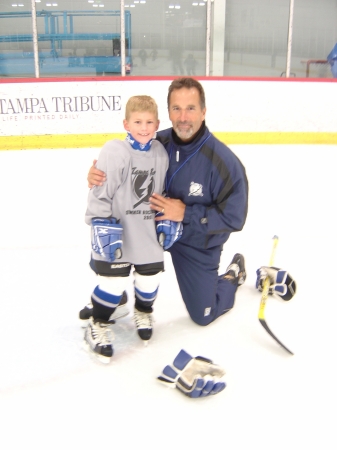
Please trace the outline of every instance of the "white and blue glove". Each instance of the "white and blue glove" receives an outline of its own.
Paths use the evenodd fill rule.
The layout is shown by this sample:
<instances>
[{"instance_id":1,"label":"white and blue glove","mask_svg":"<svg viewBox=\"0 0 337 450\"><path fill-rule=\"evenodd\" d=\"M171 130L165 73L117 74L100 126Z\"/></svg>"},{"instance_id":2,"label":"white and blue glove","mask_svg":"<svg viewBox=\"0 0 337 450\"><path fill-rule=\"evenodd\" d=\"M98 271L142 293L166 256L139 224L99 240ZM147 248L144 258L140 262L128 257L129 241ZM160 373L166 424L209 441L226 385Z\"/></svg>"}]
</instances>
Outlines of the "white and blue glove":
<instances>
[{"instance_id":1,"label":"white and blue glove","mask_svg":"<svg viewBox=\"0 0 337 450\"><path fill-rule=\"evenodd\" d=\"M183 226L182 222L176 222L169 220L161 220L156 222L156 228L157 238L160 245L166 250L170 248L175 242L179 240L182 235L183 230ZM160 211L156 215L156 217L163 215Z\"/></svg>"},{"instance_id":2,"label":"white and blue glove","mask_svg":"<svg viewBox=\"0 0 337 450\"><path fill-rule=\"evenodd\" d=\"M270 281L270 285L268 294L277 296L283 300L288 301L292 299L296 292L296 284L295 280L291 277L287 271L274 267L262 266L256 271L257 275L256 286L257 289L262 292L263 288L264 281L268 276Z\"/></svg>"},{"instance_id":3,"label":"white and blue glove","mask_svg":"<svg viewBox=\"0 0 337 450\"><path fill-rule=\"evenodd\" d=\"M91 238L93 251L105 258L107 262L112 262L116 259L120 259L122 256L122 240L123 228L116 218L93 218L91 224Z\"/></svg>"},{"instance_id":4,"label":"white and blue glove","mask_svg":"<svg viewBox=\"0 0 337 450\"><path fill-rule=\"evenodd\" d=\"M163 370L161 375L157 379L164 384L170 387L175 387L188 397L195 398L203 397L216 394L222 391L226 386L223 377L225 373L224 369L219 366L214 364L211 360L200 356L194 358L184 350L181 350L174 360L172 365L167 365Z\"/></svg>"}]
</instances>

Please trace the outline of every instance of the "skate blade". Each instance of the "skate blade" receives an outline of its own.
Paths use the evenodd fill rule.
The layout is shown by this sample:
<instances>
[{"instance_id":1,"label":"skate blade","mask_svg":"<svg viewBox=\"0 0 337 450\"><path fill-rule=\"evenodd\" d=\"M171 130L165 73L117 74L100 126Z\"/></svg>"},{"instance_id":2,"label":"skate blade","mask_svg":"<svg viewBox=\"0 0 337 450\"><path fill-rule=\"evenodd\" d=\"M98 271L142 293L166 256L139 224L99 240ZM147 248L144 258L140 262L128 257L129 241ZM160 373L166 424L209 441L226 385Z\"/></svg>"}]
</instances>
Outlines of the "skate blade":
<instances>
[{"instance_id":1,"label":"skate blade","mask_svg":"<svg viewBox=\"0 0 337 450\"><path fill-rule=\"evenodd\" d=\"M113 314L111 315L109 320L115 320L119 319L128 315L130 311L129 310L126 304L121 306L117 307Z\"/></svg>"},{"instance_id":2,"label":"skate blade","mask_svg":"<svg viewBox=\"0 0 337 450\"><path fill-rule=\"evenodd\" d=\"M104 364L109 364L111 361L111 357L107 357L99 354L93 351L88 343L84 340L83 343L83 347L91 357L100 362Z\"/></svg>"},{"instance_id":3,"label":"skate blade","mask_svg":"<svg viewBox=\"0 0 337 450\"><path fill-rule=\"evenodd\" d=\"M128 315L130 311L126 305L122 305L124 306L117 308L115 312L111 315L109 320L114 320L114 321L122 318ZM86 328L89 322L89 319L78 319L80 323L81 328Z\"/></svg>"},{"instance_id":4,"label":"skate blade","mask_svg":"<svg viewBox=\"0 0 337 450\"><path fill-rule=\"evenodd\" d=\"M81 328L86 328L89 322L89 319L78 319L80 324Z\"/></svg>"},{"instance_id":5,"label":"skate blade","mask_svg":"<svg viewBox=\"0 0 337 450\"><path fill-rule=\"evenodd\" d=\"M153 336L152 337L151 335L149 339L144 339L138 334L140 333L137 333L140 340L143 342L144 346L148 346L148 344Z\"/></svg>"}]
</instances>

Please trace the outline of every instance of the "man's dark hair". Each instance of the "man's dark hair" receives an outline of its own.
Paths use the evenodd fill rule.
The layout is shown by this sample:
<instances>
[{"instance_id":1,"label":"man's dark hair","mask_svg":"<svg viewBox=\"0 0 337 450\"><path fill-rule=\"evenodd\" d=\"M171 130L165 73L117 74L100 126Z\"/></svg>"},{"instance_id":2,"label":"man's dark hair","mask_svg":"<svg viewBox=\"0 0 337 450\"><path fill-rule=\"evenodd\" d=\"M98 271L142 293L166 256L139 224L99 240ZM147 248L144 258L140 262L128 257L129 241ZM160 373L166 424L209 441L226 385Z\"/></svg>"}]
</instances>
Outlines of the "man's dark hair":
<instances>
[{"instance_id":1,"label":"man's dark hair","mask_svg":"<svg viewBox=\"0 0 337 450\"><path fill-rule=\"evenodd\" d=\"M192 89L190 88L195 88L198 90L200 98L200 106L202 110L206 107L205 96L204 90L202 86L198 81L193 78L187 77L182 77L172 81L171 85L169 87L167 99L167 104L169 109L170 96L171 94L174 90L178 90L183 88Z\"/></svg>"}]
</instances>

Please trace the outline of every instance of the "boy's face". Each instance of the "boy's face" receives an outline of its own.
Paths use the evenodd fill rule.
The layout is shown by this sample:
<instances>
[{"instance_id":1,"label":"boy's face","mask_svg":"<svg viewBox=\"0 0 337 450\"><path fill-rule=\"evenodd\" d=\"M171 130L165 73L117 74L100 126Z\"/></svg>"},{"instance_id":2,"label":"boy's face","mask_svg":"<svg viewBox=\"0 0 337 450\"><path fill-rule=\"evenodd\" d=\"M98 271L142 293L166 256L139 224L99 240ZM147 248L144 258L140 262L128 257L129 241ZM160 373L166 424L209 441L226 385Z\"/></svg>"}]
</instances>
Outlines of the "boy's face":
<instances>
[{"instance_id":1,"label":"boy's face","mask_svg":"<svg viewBox=\"0 0 337 450\"><path fill-rule=\"evenodd\" d=\"M158 129L160 121L156 119L155 114L148 112L132 112L128 120L124 119L123 123L125 130L131 133L132 137L142 144L145 144L151 140Z\"/></svg>"}]
</instances>

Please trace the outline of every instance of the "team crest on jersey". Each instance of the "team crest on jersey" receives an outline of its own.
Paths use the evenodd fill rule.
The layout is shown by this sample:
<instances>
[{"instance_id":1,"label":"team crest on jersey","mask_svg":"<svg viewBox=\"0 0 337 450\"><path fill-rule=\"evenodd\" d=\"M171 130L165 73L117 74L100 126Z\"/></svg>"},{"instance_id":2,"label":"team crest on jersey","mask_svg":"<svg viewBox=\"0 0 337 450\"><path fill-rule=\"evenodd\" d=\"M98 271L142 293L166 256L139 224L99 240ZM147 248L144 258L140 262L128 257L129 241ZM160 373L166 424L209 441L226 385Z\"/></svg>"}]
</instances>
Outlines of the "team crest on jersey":
<instances>
[{"instance_id":1,"label":"team crest on jersey","mask_svg":"<svg viewBox=\"0 0 337 450\"><path fill-rule=\"evenodd\" d=\"M154 169L148 170L138 170L135 168L133 168L133 191L135 195L138 200L133 206L134 209L143 203L148 204L150 203L149 198L153 193L155 189L155 183L154 179L155 171Z\"/></svg>"},{"instance_id":2,"label":"team crest on jersey","mask_svg":"<svg viewBox=\"0 0 337 450\"><path fill-rule=\"evenodd\" d=\"M203 187L201 184L197 183L196 183L192 181L190 184L189 193L188 195L191 196L203 196L203 191L202 193Z\"/></svg>"}]
</instances>

